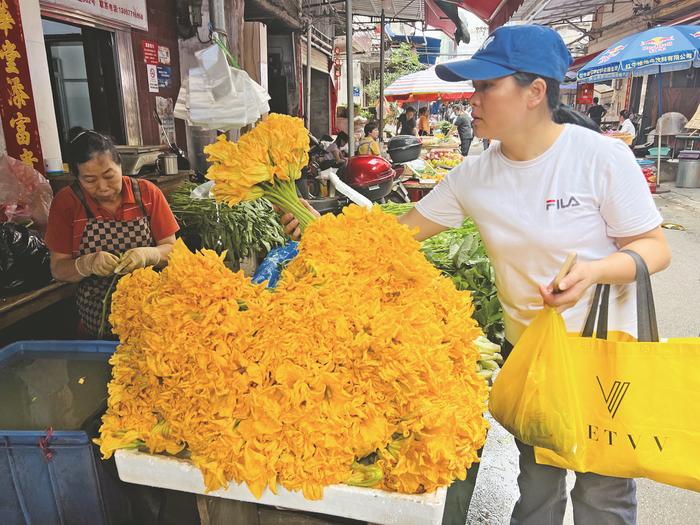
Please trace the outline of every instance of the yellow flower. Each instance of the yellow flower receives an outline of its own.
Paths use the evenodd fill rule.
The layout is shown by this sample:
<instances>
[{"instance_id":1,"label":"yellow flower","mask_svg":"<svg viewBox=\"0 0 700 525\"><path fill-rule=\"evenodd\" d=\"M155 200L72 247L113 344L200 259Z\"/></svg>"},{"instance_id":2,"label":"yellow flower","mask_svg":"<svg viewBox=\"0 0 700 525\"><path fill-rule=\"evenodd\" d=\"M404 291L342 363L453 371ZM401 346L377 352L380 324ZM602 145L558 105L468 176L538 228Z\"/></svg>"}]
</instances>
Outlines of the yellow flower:
<instances>
[{"instance_id":1,"label":"yellow flower","mask_svg":"<svg viewBox=\"0 0 700 525\"><path fill-rule=\"evenodd\" d=\"M115 449L136 444L152 452L177 453L184 446L203 473L209 491L233 482L245 482L257 497L280 484L290 490L301 490L306 498L320 498L326 485L345 482L409 493L432 491L464 476L485 439L487 424L483 417L488 387L475 373L479 353L473 341L482 333L471 317L473 309L469 293L461 292L426 261L410 231L378 208L369 211L351 205L339 216L326 215L310 225L302 241L298 257L287 267L275 292L251 284L242 274L229 271L215 252L192 253L178 240L162 273L142 269L121 280L115 293L110 321L122 341L112 360L113 370L108 407L101 429L101 451L107 457Z\"/></svg>"}]
</instances>

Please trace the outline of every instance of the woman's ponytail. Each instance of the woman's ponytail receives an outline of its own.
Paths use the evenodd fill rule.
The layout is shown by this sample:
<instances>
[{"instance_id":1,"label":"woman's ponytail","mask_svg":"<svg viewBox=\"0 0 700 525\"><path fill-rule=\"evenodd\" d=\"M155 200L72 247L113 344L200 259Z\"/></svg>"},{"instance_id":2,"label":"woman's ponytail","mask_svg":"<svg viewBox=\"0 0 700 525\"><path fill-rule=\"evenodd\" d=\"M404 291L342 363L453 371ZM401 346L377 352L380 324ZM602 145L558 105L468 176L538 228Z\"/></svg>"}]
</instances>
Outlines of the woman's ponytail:
<instances>
[{"instance_id":1,"label":"woman's ponytail","mask_svg":"<svg viewBox=\"0 0 700 525\"><path fill-rule=\"evenodd\" d=\"M560 102L559 100L560 92L560 82L554 79L537 75L531 73L517 72L512 75L515 80L520 86L525 87L529 86L535 79L541 78L545 81L547 88L547 103L552 115L552 119L555 123L562 124L572 124L581 126L597 132L601 131L599 126L591 119L587 116Z\"/></svg>"},{"instance_id":2,"label":"woman's ponytail","mask_svg":"<svg viewBox=\"0 0 700 525\"><path fill-rule=\"evenodd\" d=\"M562 124L573 124L587 128L597 132L601 131L599 126L592 119L578 111L564 104L559 103L556 108L552 110L552 119L555 123Z\"/></svg>"}]
</instances>

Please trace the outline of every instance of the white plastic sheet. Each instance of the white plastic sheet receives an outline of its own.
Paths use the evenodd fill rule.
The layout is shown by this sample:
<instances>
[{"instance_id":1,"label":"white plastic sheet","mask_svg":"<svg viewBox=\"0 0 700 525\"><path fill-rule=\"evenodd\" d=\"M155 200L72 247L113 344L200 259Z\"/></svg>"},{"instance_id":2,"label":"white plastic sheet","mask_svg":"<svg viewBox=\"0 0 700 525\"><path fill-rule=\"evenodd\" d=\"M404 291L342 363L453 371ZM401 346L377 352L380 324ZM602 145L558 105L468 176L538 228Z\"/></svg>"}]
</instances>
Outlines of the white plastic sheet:
<instances>
[{"instance_id":1,"label":"white plastic sheet","mask_svg":"<svg viewBox=\"0 0 700 525\"><path fill-rule=\"evenodd\" d=\"M174 112L175 117L186 120L188 124L208 129L228 130L239 129L260 119L262 115L269 112L269 95L264 88L252 80L245 71L230 67L222 50L217 46L211 46L195 54L199 66L190 68L188 77L183 82L179 93Z\"/></svg>"}]
</instances>

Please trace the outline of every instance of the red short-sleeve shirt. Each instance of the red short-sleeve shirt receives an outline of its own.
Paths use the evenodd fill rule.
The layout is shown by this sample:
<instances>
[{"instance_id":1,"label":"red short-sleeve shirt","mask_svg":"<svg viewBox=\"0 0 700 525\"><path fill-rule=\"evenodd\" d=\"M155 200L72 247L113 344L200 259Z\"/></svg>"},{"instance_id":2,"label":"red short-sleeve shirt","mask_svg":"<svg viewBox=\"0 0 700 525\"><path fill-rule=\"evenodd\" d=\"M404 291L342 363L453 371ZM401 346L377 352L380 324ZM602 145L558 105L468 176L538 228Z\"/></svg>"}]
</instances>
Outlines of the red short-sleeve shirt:
<instances>
[{"instance_id":1,"label":"red short-sleeve shirt","mask_svg":"<svg viewBox=\"0 0 700 525\"><path fill-rule=\"evenodd\" d=\"M51 205L45 241L51 251L66 254L78 255L81 238L87 222L87 218L83 205L70 187L65 187L56 194ZM138 179L143 204L149 218L152 234L156 242L175 234L180 228L161 190L148 180ZM95 218L107 220L132 220L142 216L142 210L135 200L129 177L123 176L122 187L122 204L113 214L103 208L84 191L85 198Z\"/></svg>"}]
</instances>

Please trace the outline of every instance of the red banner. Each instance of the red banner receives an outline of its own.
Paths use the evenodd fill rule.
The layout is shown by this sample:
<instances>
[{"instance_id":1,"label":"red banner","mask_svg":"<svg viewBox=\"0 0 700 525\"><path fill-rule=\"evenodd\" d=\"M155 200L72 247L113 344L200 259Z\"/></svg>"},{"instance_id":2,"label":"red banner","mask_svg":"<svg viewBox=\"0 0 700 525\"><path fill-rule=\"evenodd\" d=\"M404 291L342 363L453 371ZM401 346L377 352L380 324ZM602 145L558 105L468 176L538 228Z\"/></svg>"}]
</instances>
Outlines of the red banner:
<instances>
[{"instance_id":1,"label":"red banner","mask_svg":"<svg viewBox=\"0 0 700 525\"><path fill-rule=\"evenodd\" d=\"M0 0L0 69L2 73L0 83L0 113L8 155L19 160L44 174L44 166L30 77L19 7L19 0Z\"/></svg>"},{"instance_id":2,"label":"red banner","mask_svg":"<svg viewBox=\"0 0 700 525\"><path fill-rule=\"evenodd\" d=\"M594 84L588 83L578 84L577 89L576 104L593 104L594 88Z\"/></svg>"}]
</instances>

